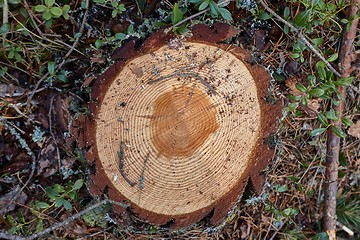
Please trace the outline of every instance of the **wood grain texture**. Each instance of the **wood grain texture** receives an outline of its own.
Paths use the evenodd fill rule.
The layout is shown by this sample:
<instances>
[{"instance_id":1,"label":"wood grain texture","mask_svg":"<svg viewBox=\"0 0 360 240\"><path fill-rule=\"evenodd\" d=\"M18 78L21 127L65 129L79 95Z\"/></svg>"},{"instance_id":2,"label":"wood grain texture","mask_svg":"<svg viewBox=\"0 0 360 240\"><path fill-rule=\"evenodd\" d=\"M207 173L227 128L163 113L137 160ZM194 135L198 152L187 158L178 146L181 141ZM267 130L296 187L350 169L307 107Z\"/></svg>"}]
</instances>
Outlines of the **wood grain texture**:
<instances>
[{"instance_id":1,"label":"wood grain texture","mask_svg":"<svg viewBox=\"0 0 360 240\"><path fill-rule=\"evenodd\" d=\"M212 204L233 188L238 180L237 176L241 176L246 169L259 132L260 122L260 111L255 83L245 65L233 55L219 48L205 44L184 42L181 47L175 49L166 45L158 50L129 61L118 74L106 93L98 116L96 128L96 144L102 167L120 193L143 209L165 215L179 215L193 212ZM118 167L119 142L125 143L125 156L123 170L127 174L122 174ZM144 181L142 190L129 184L130 181L138 184L142 172L144 159L149 154L148 166L143 176ZM215 89L216 93L212 93L210 89ZM128 176L121 179L122 175Z\"/></svg>"},{"instance_id":2,"label":"wood grain texture","mask_svg":"<svg viewBox=\"0 0 360 240\"><path fill-rule=\"evenodd\" d=\"M94 196L102 196L106 194L112 200L129 203L131 207L126 211L114 205L114 210L126 216L129 212L139 218L152 223L177 228L194 223L206 217L212 225L219 224L239 200L248 182L258 192L260 191L265 179L262 172L272 158L274 151L263 140L276 131L278 117L281 116L281 104L272 105L264 100L269 86L269 76L263 67L249 64L250 54L240 48L223 44L216 44L225 36L216 36L217 32L236 33L232 27L222 24L221 29L204 26L198 27L192 38L181 40L160 31L153 34L140 46L131 41L114 54L115 63L95 81L92 92L91 115L73 126L83 148L87 148L86 157L90 164L95 164L96 168L87 184L90 191ZM212 41L204 37L213 34Z\"/></svg>"}]
</instances>

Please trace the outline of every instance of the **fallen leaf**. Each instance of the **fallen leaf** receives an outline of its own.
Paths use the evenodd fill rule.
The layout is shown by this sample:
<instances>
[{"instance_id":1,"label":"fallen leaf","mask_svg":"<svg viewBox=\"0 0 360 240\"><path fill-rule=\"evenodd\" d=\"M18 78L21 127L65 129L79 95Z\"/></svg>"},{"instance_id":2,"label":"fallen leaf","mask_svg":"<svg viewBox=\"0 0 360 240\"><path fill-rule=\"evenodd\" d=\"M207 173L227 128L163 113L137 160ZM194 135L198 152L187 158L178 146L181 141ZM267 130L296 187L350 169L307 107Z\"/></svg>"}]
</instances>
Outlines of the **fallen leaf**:
<instances>
[{"instance_id":1,"label":"fallen leaf","mask_svg":"<svg viewBox=\"0 0 360 240\"><path fill-rule=\"evenodd\" d=\"M17 205L21 205L25 204L25 203L28 198L28 196L23 192L22 191L16 199L13 199L18 193L20 190L20 186L18 185L14 187L9 192L0 198L0 215L3 216L9 212L14 210Z\"/></svg>"},{"instance_id":2,"label":"fallen leaf","mask_svg":"<svg viewBox=\"0 0 360 240\"><path fill-rule=\"evenodd\" d=\"M348 134L354 137L360 138L360 120L356 122L357 123L352 124L348 130Z\"/></svg>"},{"instance_id":3,"label":"fallen leaf","mask_svg":"<svg viewBox=\"0 0 360 240\"><path fill-rule=\"evenodd\" d=\"M261 51L265 49L266 39L267 35L266 37L266 31L262 29L257 29L259 30L255 30L254 38L255 42L255 45L258 50Z\"/></svg>"},{"instance_id":4,"label":"fallen leaf","mask_svg":"<svg viewBox=\"0 0 360 240\"><path fill-rule=\"evenodd\" d=\"M309 102L308 103L307 105L302 107L304 111L305 111L308 116L313 117L317 116L319 108L320 108L320 104L318 103L322 100L320 99L311 99L307 101Z\"/></svg>"}]
</instances>

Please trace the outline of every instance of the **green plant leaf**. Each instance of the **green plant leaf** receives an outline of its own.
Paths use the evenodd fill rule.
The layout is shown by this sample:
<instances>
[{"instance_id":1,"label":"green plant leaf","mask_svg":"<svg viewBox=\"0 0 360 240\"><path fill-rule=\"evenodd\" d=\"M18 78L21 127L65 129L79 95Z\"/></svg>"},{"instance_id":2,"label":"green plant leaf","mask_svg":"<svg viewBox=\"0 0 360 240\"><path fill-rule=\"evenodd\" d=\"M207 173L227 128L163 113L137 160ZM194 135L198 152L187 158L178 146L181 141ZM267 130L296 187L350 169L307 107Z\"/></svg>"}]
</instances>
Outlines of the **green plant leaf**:
<instances>
[{"instance_id":1,"label":"green plant leaf","mask_svg":"<svg viewBox=\"0 0 360 240\"><path fill-rule=\"evenodd\" d=\"M54 5L55 1L56 0L45 0L45 5L48 7L52 7Z\"/></svg>"},{"instance_id":2,"label":"green plant leaf","mask_svg":"<svg viewBox=\"0 0 360 240\"><path fill-rule=\"evenodd\" d=\"M117 1L111 1L111 6L116 9L119 4Z\"/></svg>"},{"instance_id":3,"label":"green plant leaf","mask_svg":"<svg viewBox=\"0 0 360 240\"><path fill-rule=\"evenodd\" d=\"M336 60L338 57L338 53L336 53L332 55L327 59L328 62L332 62Z\"/></svg>"},{"instance_id":4,"label":"green plant leaf","mask_svg":"<svg viewBox=\"0 0 360 240\"><path fill-rule=\"evenodd\" d=\"M64 208L68 211L71 211L72 209L72 204L67 200L63 199L63 200L62 204Z\"/></svg>"},{"instance_id":5,"label":"green plant leaf","mask_svg":"<svg viewBox=\"0 0 360 240\"><path fill-rule=\"evenodd\" d=\"M318 113L317 117L319 121L322 125L326 127L329 126L329 121L328 123L327 119L325 115L321 113Z\"/></svg>"},{"instance_id":6,"label":"green plant leaf","mask_svg":"<svg viewBox=\"0 0 360 240\"><path fill-rule=\"evenodd\" d=\"M313 136L317 136L325 132L326 130L326 128L319 128L315 129L310 132L310 136L315 137Z\"/></svg>"},{"instance_id":7,"label":"green plant leaf","mask_svg":"<svg viewBox=\"0 0 360 240\"><path fill-rule=\"evenodd\" d=\"M200 5L198 10L201 11L208 7L209 3L209 0L204 0Z\"/></svg>"},{"instance_id":8,"label":"green plant leaf","mask_svg":"<svg viewBox=\"0 0 360 240\"><path fill-rule=\"evenodd\" d=\"M283 213L287 216L295 216L299 213L298 209L294 208L288 208L284 209Z\"/></svg>"},{"instance_id":9,"label":"green plant leaf","mask_svg":"<svg viewBox=\"0 0 360 240\"><path fill-rule=\"evenodd\" d=\"M68 197L73 200L77 200L76 199L78 195L77 192L73 192L75 191L67 193Z\"/></svg>"},{"instance_id":10,"label":"green plant leaf","mask_svg":"<svg viewBox=\"0 0 360 240\"><path fill-rule=\"evenodd\" d=\"M68 79L66 75L67 75L67 73L65 74L58 74L57 77L59 80L65 83L68 82ZM65 72L67 71L61 70Z\"/></svg>"},{"instance_id":11,"label":"green plant leaf","mask_svg":"<svg viewBox=\"0 0 360 240\"><path fill-rule=\"evenodd\" d=\"M58 193L64 193L65 191L64 187L59 184L54 184L53 189Z\"/></svg>"},{"instance_id":12,"label":"green plant leaf","mask_svg":"<svg viewBox=\"0 0 360 240\"><path fill-rule=\"evenodd\" d=\"M111 16L112 14L112 18L115 18L116 17L118 13L117 12L115 8L114 11L113 9Z\"/></svg>"},{"instance_id":13,"label":"green plant leaf","mask_svg":"<svg viewBox=\"0 0 360 240\"><path fill-rule=\"evenodd\" d=\"M292 56L291 57L295 59L299 58L301 55L298 53L294 53L290 55Z\"/></svg>"},{"instance_id":14,"label":"green plant leaf","mask_svg":"<svg viewBox=\"0 0 360 240\"><path fill-rule=\"evenodd\" d=\"M122 40L124 40L126 38L126 34L122 33L119 33L115 34L115 39Z\"/></svg>"},{"instance_id":15,"label":"green plant leaf","mask_svg":"<svg viewBox=\"0 0 360 240\"><path fill-rule=\"evenodd\" d=\"M272 15L265 12L261 12L258 16L259 19L263 20L267 20L272 18Z\"/></svg>"},{"instance_id":16,"label":"green plant leaf","mask_svg":"<svg viewBox=\"0 0 360 240\"><path fill-rule=\"evenodd\" d=\"M51 19L53 15L48 11L45 11L42 16L44 16L42 17L46 20L50 20Z\"/></svg>"},{"instance_id":17,"label":"green plant leaf","mask_svg":"<svg viewBox=\"0 0 360 240\"><path fill-rule=\"evenodd\" d=\"M320 96L324 95L325 91L323 89L319 88L315 88L311 90L310 89L309 93L311 97L322 97Z\"/></svg>"},{"instance_id":18,"label":"green plant leaf","mask_svg":"<svg viewBox=\"0 0 360 240\"><path fill-rule=\"evenodd\" d=\"M231 21L232 19L232 17L230 11L225 8L219 8L219 11L222 17L227 20Z\"/></svg>"},{"instance_id":19,"label":"green plant leaf","mask_svg":"<svg viewBox=\"0 0 360 240\"><path fill-rule=\"evenodd\" d=\"M340 120L342 120L342 122L344 125L349 127L350 126L353 124L353 121L350 119L346 117L344 117Z\"/></svg>"},{"instance_id":20,"label":"green plant leaf","mask_svg":"<svg viewBox=\"0 0 360 240\"><path fill-rule=\"evenodd\" d=\"M44 5L36 5L38 6L34 6L36 7L34 8L36 12L43 12L48 8Z\"/></svg>"},{"instance_id":21,"label":"green plant leaf","mask_svg":"<svg viewBox=\"0 0 360 240\"><path fill-rule=\"evenodd\" d=\"M8 68L6 67L2 67L4 68L0 68L0 77L4 76L7 72Z\"/></svg>"},{"instance_id":22,"label":"green plant leaf","mask_svg":"<svg viewBox=\"0 0 360 240\"><path fill-rule=\"evenodd\" d=\"M79 179L74 183L73 187L72 185L73 190L79 190L83 185L83 179Z\"/></svg>"},{"instance_id":23,"label":"green plant leaf","mask_svg":"<svg viewBox=\"0 0 360 240\"><path fill-rule=\"evenodd\" d=\"M302 97L301 99L301 103L303 106L307 106L308 105L308 101L306 97Z\"/></svg>"},{"instance_id":24,"label":"green plant leaf","mask_svg":"<svg viewBox=\"0 0 360 240\"><path fill-rule=\"evenodd\" d=\"M55 62L53 61L49 61L47 66L49 74L51 75L49 76L54 76L55 74Z\"/></svg>"},{"instance_id":25,"label":"green plant leaf","mask_svg":"<svg viewBox=\"0 0 360 240\"><path fill-rule=\"evenodd\" d=\"M14 55L16 60L20 62L21 60L22 62L22 58L21 55L17 52L15 52Z\"/></svg>"},{"instance_id":26,"label":"green plant leaf","mask_svg":"<svg viewBox=\"0 0 360 240\"><path fill-rule=\"evenodd\" d=\"M52 200L55 200L58 195L58 194L53 188L49 187L46 188L46 193L48 197Z\"/></svg>"},{"instance_id":27,"label":"green plant leaf","mask_svg":"<svg viewBox=\"0 0 360 240\"><path fill-rule=\"evenodd\" d=\"M308 79L308 83L309 82L311 86L315 86L316 81L316 77L313 75L309 75L307 79Z\"/></svg>"},{"instance_id":28,"label":"green plant leaf","mask_svg":"<svg viewBox=\"0 0 360 240\"><path fill-rule=\"evenodd\" d=\"M50 10L51 14L55 16L57 18L58 18L63 14L63 10L61 8L57 7L52 7Z\"/></svg>"},{"instance_id":29,"label":"green plant leaf","mask_svg":"<svg viewBox=\"0 0 360 240\"><path fill-rule=\"evenodd\" d=\"M280 193L285 192L288 190L288 185L287 184L281 185L280 186L279 184L275 186L276 191Z\"/></svg>"},{"instance_id":30,"label":"green plant leaf","mask_svg":"<svg viewBox=\"0 0 360 240\"><path fill-rule=\"evenodd\" d=\"M306 87L302 84L298 82L297 82L295 86L297 90L299 90L301 92L306 92L307 91Z\"/></svg>"},{"instance_id":31,"label":"green plant leaf","mask_svg":"<svg viewBox=\"0 0 360 240\"><path fill-rule=\"evenodd\" d=\"M172 13L172 23L175 24L179 22L183 19L183 14L178 5L178 3L175 3L174 6Z\"/></svg>"},{"instance_id":32,"label":"green plant leaf","mask_svg":"<svg viewBox=\"0 0 360 240\"><path fill-rule=\"evenodd\" d=\"M316 63L316 66L318 74L321 79L326 80L326 68L325 70L326 66L325 63L322 61L320 61Z\"/></svg>"},{"instance_id":33,"label":"green plant leaf","mask_svg":"<svg viewBox=\"0 0 360 240\"><path fill-rule=\"evenodd\" d=\"M290 11L289 7L285 7L284 12L284 18L287 19L290 17Z\"/></svg>"},{"instance_id":34,"label":"green plant leaf","mask_svg":"<svg viewBox=\"0 0 360 240\"><path fill-rule=\"evenodd\" d=\"M212 0L210 0L210 12L216 17L217 17L219 12L219 8L217 4Z\"/></svg>"},{"instance_id":35,"label":"green plant leaf","mask_svg":"<svg viewBox=\"0 0 360 240\"><path fill-rule=\"evenodd\" d=\"M290 30L288 26L286 25L284 25L284 33L287 34L288 34Z\"/></svg>"},{"instance_id":36,"label":"green plant leaf","mask_svg":"<svg viewBox=\"0 0 360 240\"><path fill-rule=\"evenodd\" d=\"M101 46L103 41L99 39L98 38L95 42L95 46L98 50Z\"/></svg>"},{"instance_id":37,"label":"green plant leaf","mask_svg":"<svg viewBox=\"0 0 360 240\"><path fill-rule=\"evenodd\" d=\"M340 78L335 82L333 83L337 86L347 86L351 85L352 81L356 78L354 77L350 77L346 78Z\"/></svg>"},{"instance_id":38,"label":"green plant leaf","mask_svg":"<svg viewBox=\"0 0 360 240\"><path fill-rule=\"evenodd\" d=\"M176 27L172 30L175 32L176 32L176 33L181 35L186 33L189 32L189 29L184 26L179 26L181 27Z\"/></svg>"},{"instance_id":39,"label":"green plant leaf","mask_svg":"<svg viewBox=\"0 0 360 240\"><path fill-rule=\"evenodd\" d=\"M294 20L295 24L296 24L301 27L303 27L307 24L310 12L310 9L308 9L298 14L297 15Z\"/></svg>"},{"instance_id":40,"label":"green plant leaf","mask_svg":"<svg viewBox=\"0 0 360 240\"><path fill-rule=\"evenodd\" d=\"M288 107L290 111L294 111L298 108L299 104L298 102L293 102L295 103L290 103L288 106Z\"/></svg>"},{"instance_id":41,"label":"green plant leaf","mask_svg":"<svg viewBox=\"0 0 360 240\"><path fill-rule=\"evenodd\" d=\"M325 116L329 119L332 120L336 120L338 119L334 110L334 109L331 108L331 109L325 112Z\"/></svg>"},{"instance_id":42,"label":"green plant leaf","mask_svg":"<svg viewBox=\"0 0 360 240\"><path fill-rule=\"evenodd\" d=\"M45 209L50 207L50 205L48 203L44 202L43 202L39 201L41 202L36 202L35 205L38 209Z\"/></svg>"},{"instance_id":43,"label":"green plant leaf","mask_svg":"<svg viewBox=\"0 0 360 240\"><path fill-rule=\"evenodd\" d=\"M55 200L55 207L59 207L62 206L65 199L62 197Z\"/></svg>"},{"instance_id":44,"label":"green plant leaf","mask_svg":"<svg viewBox=\"0 0 360 240\"><path fill-rule=\"evenodd\" d=\"M342 129L335 126L331 126L331 128L334 134L341 138L345 138L346 137L346 133L344 133Z\"/></svg>"},{"instance_id":45,"label":"green plant leaf","mask_svg":"<svg viewBox=\"0 0 360 240\"><path fill-rule=\"evenodd\" d=\"M301 98L301 96L297 95L289 95L288 98L289 96L289 100L294 101L299 101Z\"/></svg>"},{"instance_id":46,"label":"green plant leaf","mask_svg":"<svg viewBox=\"0 0 360 240\"><path fill-rule=\"evenodd\" d=\"M122 12L126 11L125 5L123 4L119 4L117 7L118 12L122 13Z\"/></svg>"},{"instance_id":47,"label":"green plant leaf","mask_svg":"<svg viewBox=\"0 0 360 240\"><path fill-rule=\"evenodd\" d=\"M319 46L323 43L324 39L322 38L316 38L311 40L314 45Z\"/></svg>"},{"instance_id":48,"label":"green plant leaf","mask_svg":"<svg viewBox=\"0 0 360 240\"><path fill-rule=\"evenodd\" d=\"M67 4L62 7L63 12L68 12L70 10L70 6Z\"/></svg>"},{"instance_id":49,"label":"green plant leaf","mask_svg":"<svg viewBox=\"0 0 360 240\"><path fill-rule=\"evenodd\" d=\"M0 28L0 34L2 34L10 32L11 28L10 24L8 23L4 23Z\"/></svg>"},{"instance_id":50,"label":"green plant leaf","mask_svg":"<svg viewBox=\"0 0 360 240\"><path fill-rule=\"evenodd\" d=\"M43 231L44 228L43 219L39 218L36 220L36 232L40 232Z\"/></svg>"},{"instance_id":51,"label":"green plant leaf","mask_svg":"<svg viewBox=\"0 0 360 240\"><path fill-rule=\"evenodd\" d=\"M13 59L15 55L15 50L14 52L13 50L9 52L8 57L9 59Z\"/></svg>"}]
</instances>

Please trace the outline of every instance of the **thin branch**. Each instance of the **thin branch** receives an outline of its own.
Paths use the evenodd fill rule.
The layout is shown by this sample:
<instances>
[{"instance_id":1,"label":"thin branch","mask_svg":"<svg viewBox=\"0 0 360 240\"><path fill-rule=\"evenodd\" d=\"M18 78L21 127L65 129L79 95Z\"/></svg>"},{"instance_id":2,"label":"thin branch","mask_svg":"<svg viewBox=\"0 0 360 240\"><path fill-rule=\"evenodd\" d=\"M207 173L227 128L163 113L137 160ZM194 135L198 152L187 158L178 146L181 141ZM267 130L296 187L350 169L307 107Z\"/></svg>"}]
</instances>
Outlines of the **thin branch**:
<instances>
[{"instance_id":1,"label":"thin branch","mask_svg":"<svg viewBox=\"0 0 360 240\"><path fill-rule=\"evenodd\" d=\"M9 12L8 5L8 0L4 0L3 5L3 15L2 22L3 24L8 23L8 16Z\"/></svg>"},{"instance_id":2,"label":"thin branch","mask_svg":"<svg viewBox=\"0 0 360 240\"><path fill-rule=\"evenodd\" d=\"M42 231L26 237L17 236L17 235L8 234L4 232L0 232L0 238L12 240L30 240L37 239L61 227L65 226L71 222L79 218L85 214L101 206L109 203L115 205L125 208L129 207L129 205L111 200L110 199L106 199L89 207L71 216L65 220L61 222L59 222L46 229Z\"/></svg>"},{"instance_id":3,"label":"thin branch","mask_svg":"<svg viewBox=\"0 0 360 240\"><path fill-rule=\"evenodd\" d=\"M287 26L298 35L298 36L310 50L322 60L326 65L336 76L341 77L341 74L333 67L332 66L319 51L315 49L312 45L300 31L290 23L284 19L272 10L263 0L259 0L259 1L264 8L271 14L276 17L276 19L283 23Z\"/></svg>"},{"instance_id":4,"label":"thin branch","mask_svg":"<svg viewBox=\"0 0 360 240\"><path fill-rule=\"evenodd\" d=\"M89 8L89 0L86 0L85 8L85 12L82 21L79 31L81 34L81 36L84 32L85 26L87 19ZM74 42L72 46L68 52L64 57L64 58L63 62L59 65L59 68L61 68L65 62L65 59L69 57L74 50L78 43L80 39L80 37L78 37Z\"/></svg>"},{"instance_id":5,"label":"thin branch","mask_svg":"<svg viewBox=\"0 0 360 240\"><path fill-rule=\"evenodd\" d=\"M76 39L73 44L65 55L63 61L55 68L57 69L61 69L63 65L64 65L66 60L71 54L75 49L80 39L80 37ZM85 26L87 19L89 8L89 0L86 0L85 8L85 12L83 18L82 23L79 30L80 33L83 34ZM34 90L33 90L29 100L31 101L33 97L40 85L49 75L49 73L46 73L36 84Z\"/></svg>"},{"instance_id":6,"label":"thin branch","mask_svg":"<svg viewBox=\"0 0 360 240\"><path fill-rule=\"evenodd\" d=\"M46 39L46 38L43 33L38 26L33 16L33 13L30 8L26 0L24 0L24 6L27 11L28 11L29 15L30 18L34 26L38 33L42 38Z\"/></svg>"},{"instance_id":7,"label":"thin branch","mask_svg":"<svg viewBox=\"0 0 360 240\"><path fill-rule=\"evenodd\" d=\"M330 240L336 240L336 198L338 186L337 179L338 181L338 170L340 146L340 138L333 132L332 128L329 128L327 138L327 152L325 164L326 169L325 173L324 196L324 229L327 233ZM342 43L339 56L339 66L341 77L349 78L353 70L352 65L352 60L351 56L354 49L353 45L357 32L357 27L360 19L356 18L352 22L349 31L344 31ZM336 121L332 121L331 124L336 127L341 129L342 125L342 121L341 120L344 109L346 94L346 87L340 85L337 90L340 94L339 100L339 104L334 106L333 107L339 117ZM352 0L348 13L348 19L356 15L360 5L360 0ZM334 94L333 98L337 98L336 94Z\"/></svg>"},{"instance_id":8,"label":"thin branch","mask_svg":"<svg viewBox=\"0 0 360 240\"><path fill-rule=\"evenodd\" d=\"M18 198L21 193L29 183L33 176L35 172L36 164L36 157L35 155L26 142L20 135L16 130L15 128L11 126L5 121L3 124L6 130L7 129L11 134L11 135L15 137L18 141L22 148L24 148L27 152L28 155L32 158L31 169L30 175L25 183L21 188L9 202L9 204L5 207L7 208Z\"/></svg>"},{"instance_id":9,"label":"thin branch","mask_svg":"<svg viewBox=\"0 0 360 240\"><path fill-rule=\"evenodd\" d=\"M58 161L58 163L59 173L61 169L61 160L60 153L58 145L57 139L56 139L52 129L52 113L54 98L54 96L52 96L50 101L50 105L48 114L49 124L49 130L55 144L57 153Z\"/></svg>"}]
</instances>

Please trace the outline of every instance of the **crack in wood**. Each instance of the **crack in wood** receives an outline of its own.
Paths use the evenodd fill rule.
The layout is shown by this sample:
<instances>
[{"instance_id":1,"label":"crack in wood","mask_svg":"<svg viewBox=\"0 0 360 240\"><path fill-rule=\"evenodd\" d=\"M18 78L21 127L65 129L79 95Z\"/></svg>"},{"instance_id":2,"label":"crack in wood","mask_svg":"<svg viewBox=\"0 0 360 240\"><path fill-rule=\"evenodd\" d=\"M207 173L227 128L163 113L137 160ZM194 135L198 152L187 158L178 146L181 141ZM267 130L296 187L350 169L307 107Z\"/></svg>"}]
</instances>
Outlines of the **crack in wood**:
<instances>
[{"instance_id":1,"label":"crack in wood","mask_svg":"<svg viewBox=\"0 0 360 240\"><path fill-rule=\"evenodd\" d=\"M132 187L133 187L137 184L136 183L130 180L124 170L125 160L125 145L123 141L121 141L120 144L120 148L118 153L119 161L119 166L120 172L125 181Z\"/></svg>"}]
</instances>

